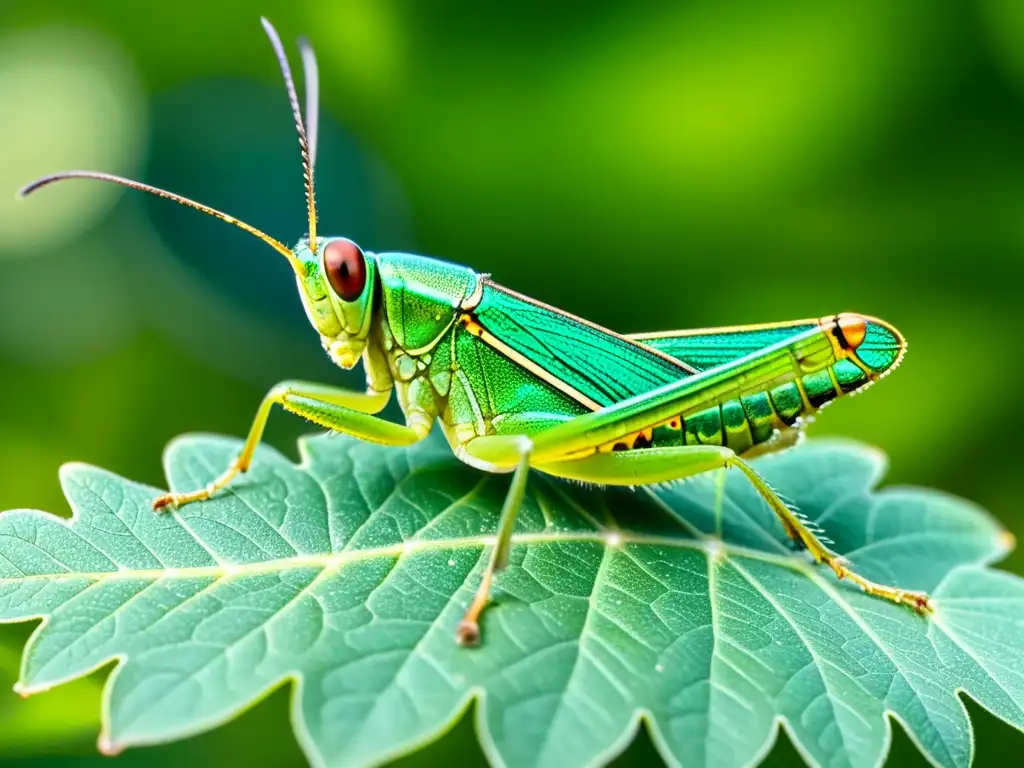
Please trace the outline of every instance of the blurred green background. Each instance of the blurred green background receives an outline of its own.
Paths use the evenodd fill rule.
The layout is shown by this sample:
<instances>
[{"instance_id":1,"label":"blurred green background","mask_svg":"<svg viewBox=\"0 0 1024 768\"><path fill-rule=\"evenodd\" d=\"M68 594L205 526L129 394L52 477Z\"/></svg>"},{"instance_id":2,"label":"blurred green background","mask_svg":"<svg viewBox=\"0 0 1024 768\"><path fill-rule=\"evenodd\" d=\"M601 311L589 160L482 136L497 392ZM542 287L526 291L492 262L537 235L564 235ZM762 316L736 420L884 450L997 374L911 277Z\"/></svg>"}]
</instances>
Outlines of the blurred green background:
<instances>
[{"instance_id":1,"label":"blurred green background","mask_svg":"<svg viewBox=\"0 0 1024 768\"><path fill-rule=\"evenodd\" d=\"M852 310L884 316L907 334L911 350L901 370L868 395L828 409L811 433L849 435L880 445L893 459L889 482L931 485L976 500L1024 539L1018 440L1024 429L1018 381L1024 271L1024 5L1016 0L902 0L578 3L520 0L495 7L466 0L321 0L143 3L126 0L3 0L0 9L0 329L0 508L66 509L55 475L60 463L80 459L161 486L160 450L172 436L189 430L244 434L262 394L279 379L298 377L360 385L361 373L334 370L304 318L287 264L263 244L219 222L159 200L98 183L74 182L17 203L14 189L46 172L81 166L130 175L215 205L291 243L306 231L298 154L280 77L257 16L267 14L287 40L308 34L320 56L323 114L318 172L322 232L351 236L370 250L412 250L471 265L509 286L622 331L770 321ZM41 766L99 763L95 750L102 679L107 671L28 701L0 694L0 760ZM302 764L287 722L288 693L282 690L226 728L168 747L128 751L117 765L175 765L243 758L251 766ZM970 705L978 730L977 765L993 765L1024 752L1024 737ZM481 760L469 719L410 763ZM0 687L12 684L29 626L0 627ZM267 437L289 453L304 423L275 414ZM896 725L893 763L922 763ZM642 734L621 763L646 764L653 750ZM783 765L798 758L782 736L770 760ZM1024 573L1019 552L1006 565Z\"/></svg>"}]
</instances>

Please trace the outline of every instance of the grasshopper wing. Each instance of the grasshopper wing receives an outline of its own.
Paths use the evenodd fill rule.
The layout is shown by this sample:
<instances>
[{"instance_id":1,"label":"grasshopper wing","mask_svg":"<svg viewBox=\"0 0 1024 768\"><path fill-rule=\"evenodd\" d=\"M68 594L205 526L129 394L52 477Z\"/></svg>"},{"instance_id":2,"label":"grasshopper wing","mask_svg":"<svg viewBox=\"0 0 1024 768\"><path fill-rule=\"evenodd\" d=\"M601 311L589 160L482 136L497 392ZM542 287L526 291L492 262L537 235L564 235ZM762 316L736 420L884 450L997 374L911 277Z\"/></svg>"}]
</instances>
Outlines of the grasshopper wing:
<instances>
[{"instance_id":1,"label":"grasshopper wing","mask_svg":"<svg viewBox=\"0 0 1024 768\"><path fill-rule=\"evenodd\" d=\"M612 404L691 375L694 369L666 354L550 306L486 281L479 302L471 311L471 318L482 330L481 339L546 380L556 379L581 395L581 402L593 408Z\"/></svg>"}]
</instances>

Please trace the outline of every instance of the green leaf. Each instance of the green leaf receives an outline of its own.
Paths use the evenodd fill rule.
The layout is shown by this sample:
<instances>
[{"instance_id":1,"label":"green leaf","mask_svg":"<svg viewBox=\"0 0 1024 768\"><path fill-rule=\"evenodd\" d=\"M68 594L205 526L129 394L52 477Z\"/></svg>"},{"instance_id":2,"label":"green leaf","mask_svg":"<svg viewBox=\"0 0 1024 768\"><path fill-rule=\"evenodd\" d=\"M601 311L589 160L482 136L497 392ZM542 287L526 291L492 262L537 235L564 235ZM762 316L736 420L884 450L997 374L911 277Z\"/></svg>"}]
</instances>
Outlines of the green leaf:
<instances>
[{"instance_id":1,"label":"green leaf","mask_svg":"<svg viewBox=\"0 0 1024 768\"><path fill-rule=\"evenodd\" d=\"M804 757L817 764L875 766L887 752L892 714L936 765L967 766L972 758L972 734L960 690L1017 728L1024 728L1024 580L985 568L1012 544L991 517L967 502L921 488L874 490L885 464L877 452L849 443L815 442L756 463L768 480L825 530L868 578L933 592L938 608L931 618L862 594L788 548L779 524L739 473L711 473L667 489L586 490L533 473L510 568L498 579L494 605L485 613L483 646L465 650L452 642L455 627L477 584L509 478L481 473L457 462L439 438L408 449L380 448L348 439L320 437L301 442L301 466L263 447L251 472L218 499L159 516L149 509L156 490L88 466L65 466L60 477L75 514L72 522L38 511L11 511L0 516L0 621L47 618L26 649L19 690L41 691L119 659L107 685L101 745L108 750L178 739L219 725L285 682L295 686L292 715L296 737L314 765L366 765L407 752L443 733L476 697L482 746L496 763L566 767L607 761L629 743L642 719L669 764L737 766L753 763L768 751L781 721ZM187 437L173 443L165 457L171 487L182 491L204 485L229 463L240 443L212 437Z\"/></svg>"}]
</instances>

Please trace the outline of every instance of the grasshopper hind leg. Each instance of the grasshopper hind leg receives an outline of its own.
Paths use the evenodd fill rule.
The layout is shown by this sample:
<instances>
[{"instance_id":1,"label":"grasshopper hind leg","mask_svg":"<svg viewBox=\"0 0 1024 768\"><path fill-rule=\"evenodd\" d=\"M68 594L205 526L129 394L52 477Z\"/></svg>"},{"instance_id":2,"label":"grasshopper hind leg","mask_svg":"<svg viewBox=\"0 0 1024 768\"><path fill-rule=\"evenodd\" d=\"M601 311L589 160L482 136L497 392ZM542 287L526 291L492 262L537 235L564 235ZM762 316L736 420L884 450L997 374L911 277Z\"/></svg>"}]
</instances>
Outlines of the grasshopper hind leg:
<instances>
[{"instance_id":1,"label":"grasshopper hind leg","mask_svg":"<svg viewBox=\"0 0 1024 768\"><path fill-rule=\"evenodd\" d=\"M831 550L814 531L816 526L791 509L752 467L728 448L706 445L657 448L595 454L581 459L540 463L535 465L540 470L561 477L608 485L638 485L678 480L715 469L734 468L742 472L779 520L788 536L798 548L806 550L815 561L829 567L837 577L855 584L867 593L914 609L920 613L929 613L932 607L928 594L876 583L862 576L854 570L845 558Z\"/></svg>"},{"instance_id":2,"label":"grasshopper hind leg","mask_svg":"<svg viewBox=\"0 0 1024 768\"><path fill-rule=\"evenodd\" d=\"M812 525L792 510L748 463L734 456L727 465L740 469L780 520L789 537L799 548L807 550L816 562L826 564L840 580L845 579L857 585L866 593L900 604L910 606L920 613L930 612L932 606L929 596L922 592L904 590L891 586L879 584L867 579L854 571L847 559L829 549L811 529Z\"/></svg>"}]
</instances>

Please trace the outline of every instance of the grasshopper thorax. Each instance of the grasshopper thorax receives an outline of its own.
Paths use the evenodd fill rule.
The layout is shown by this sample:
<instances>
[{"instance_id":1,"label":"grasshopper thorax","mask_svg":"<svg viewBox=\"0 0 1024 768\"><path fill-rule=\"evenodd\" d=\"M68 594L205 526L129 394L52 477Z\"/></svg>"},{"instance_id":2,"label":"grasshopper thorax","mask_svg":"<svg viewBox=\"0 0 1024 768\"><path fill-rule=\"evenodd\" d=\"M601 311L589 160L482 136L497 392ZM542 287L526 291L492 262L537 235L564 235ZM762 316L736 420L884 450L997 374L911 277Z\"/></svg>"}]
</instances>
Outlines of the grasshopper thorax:
<instances>
[{"instance_id":1,"label":"grasshopper thorax","mask_svg":"<svg viewBox=\"0 0 1024 768\"><path fill-rule=\"evenodd\" d=\"M364 350L370 333L377 274L377 266L374 254L365 253L357 244L346 238L318 238L315 253L306 237L295 246L294 253L304 269L296 275L298 288L309 320L320 335L323 346L335 363L345 368L353 368Z\"/></svg>"}]
</instances>

